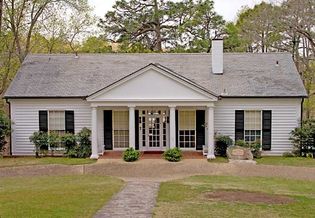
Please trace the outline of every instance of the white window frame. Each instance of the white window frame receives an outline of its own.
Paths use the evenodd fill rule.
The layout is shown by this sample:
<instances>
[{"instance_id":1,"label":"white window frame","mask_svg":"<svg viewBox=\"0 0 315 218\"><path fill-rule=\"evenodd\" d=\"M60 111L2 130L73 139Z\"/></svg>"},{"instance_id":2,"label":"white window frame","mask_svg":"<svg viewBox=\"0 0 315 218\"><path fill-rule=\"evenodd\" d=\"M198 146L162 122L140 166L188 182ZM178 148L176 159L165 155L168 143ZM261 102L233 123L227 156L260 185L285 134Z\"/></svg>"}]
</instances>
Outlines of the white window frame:
<instances>
[{"instance_id":1,"label":"white window frame","mask_svg":"<svg viewBox=\"0 0 315 218\"><path fill-rule=\"evenodd\" d=\"M57 134L59 133L59 135L65 134L66 132L66 125L65 116L66 110L55 110L51 109L53 110L47 110L47 120L48 132L46 133L50 134L50 132L55 131L62 131L64 132L60 134L60 132L57 133ZM50 117L51 115L49 114L53 112L63 112L64 114L64 130L51 130L50 127ZM48 144L48 150L50 151L51 149L50 144ZM64 150L64 148L58 148L60 149L56 148L58 149L55 148L55 150Z\"/></svg>"},{"instance_id":2,"label":"white window frame","mask_svg":"<svg viewBox=\"0 0 315 218\"><path fill-rule=\"evenodd\" d=\"M196 110L186 109L188 110L183 109L178 111L178 148L185 150L196 150L196 140L197 136L196 127ZM181 119L182 113L186 113L188 112L192 112L194 116L194 129L181 129ZM181 142L180 137L181 139L181 135L182 136L185 138L186 136L190 137L194 137L194 139L193 141L189 140L188 142L189 144L194 143L194 147L182 147L180 146ZM190 135L190 133L187 135L185 134L183 135L180 134L180 131L194 131L194 135ZM185 139L184 141L184 143L186 143Z\"/></svg>"},{"instance_id":3,"label":"white window frame","mask_svg":"<svg viewBox=\"0 0 315 218\"><path fill-rule=\"evenodd\" d=\"M246 136L249 136L249 137L254 136L250 134L248 135L246 133L246 131L260 131L260 139L259 141L261 146L262 144L262 122L263 124L262 113L264 111L260 110L255 109L251 110L244 110L244 137L244 141L247 142L246 140ZM246 126L246 112L259 112L260 114L260 129L254 130L248 130L245 128ZM257 134L255 132L255 139L257 138ZM258 140L253 141L255 142L256 141ZM252 143L253 143L253 142L249 141Z\"/></svg>"},{"instance_id":4,"label":"white window frame","mask_svg":"<svg viewBox=\"0 0 315 218\"><path fill-rule=\"evenodd\" d=\"M130 147L129 140L129 133L130 135L129 128L129 111L127 110L115 110L113 111L112 120L112 128L113 126L112 135L112 139L113 149L116 150L124 150ZM120 112L126 113L127 117L126 120L126 128L128 129L115 129L115 113L122 113ZM123 135L118 135L114 134L117 133L114 131L128 131L128 133ZM114 145L118 142L119 143L128 143L124 146L126 147L117 147ZM127 140L116 141L115 139L115 136L120 137L125 137L123 138Z\"/></svg>"}]
</instances>

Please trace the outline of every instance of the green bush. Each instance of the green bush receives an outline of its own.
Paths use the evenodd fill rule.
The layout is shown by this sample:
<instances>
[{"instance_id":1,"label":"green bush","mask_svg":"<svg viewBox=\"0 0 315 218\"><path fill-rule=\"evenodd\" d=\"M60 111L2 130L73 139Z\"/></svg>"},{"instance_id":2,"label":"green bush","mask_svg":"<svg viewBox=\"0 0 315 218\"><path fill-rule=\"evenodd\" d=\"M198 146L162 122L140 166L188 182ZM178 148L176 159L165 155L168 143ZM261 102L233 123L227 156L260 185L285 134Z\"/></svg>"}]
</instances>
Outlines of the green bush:
<instances>
[{"instance_id":1,"label":"green bush","mask_svg":"<svg viewBox=\"0 0 315 218\"><path fill-rule=\"evenodd\" d=\"M256 141L256 142L249 144L249 146L253 155L254 158L261 158L261 145L260 141Z\"/></svg>"},{"instance_id":2,"label":"green bush","mask_svg":"<svg viewBox=\"0 0 315 218\"><path fill-rule=\"evenodd\" d=\"M292 142L294 146L293 153L297 156L301 156L305 157L310 156L315 153L315 120L307 120L303 122L301 127L296 129L291 132L291 136L290 139Z\"/></svg>"},{"instance_id":3,"label":"green bush","mask_svg":"<svg viewBox=\"0 0 315 218\"><path fill-rule=\"evenodd\" d=\"M217 136L216 136L215 153L216 156L226 157L226 152L227 148L233 144L233 141L229 136L219 135Z\"/></svg>"},{"instance_id":4,"label":"green bush","mask_svg":"<svg viewBox=\"0 0 315 218\"><path fill-rule=\"evenodd\" d=\"M70 150L74 148L76 145L76 136L74 134L70 133L65 133L67 134L62 135L60 140L61 142L62 147L66 148L65 149L65 153L68 154Z\"/></svg>"},{"instance_id":5,"label":"green bush","mask_svg":"<svg viewBox=\"0 0 315 218\"><path fill-rule=\"evenodd\" d=\"M6 140L6 136L8 136L10 132L10 121L7 116L6 116L4 112L1 111L0 114L0 157L5 146L7 142Z\"/></svg>"},{"instance_id":6,"label":"green bush","mask_svg":"<svg viewBox=\"0 0 315 218\"><path fill-rule=\"evenodd\" d=\"M29 138L30 142L32 142L35 146L35 151L36 157L39 157L41 153L42 154L46 154L44 153L48 151L49 142L49 138L48 133L40 131L36 132L34 132Z\"/></svg>"},{"instance_id":7,"label":"green bush","mask_svg":"<svg viewBox=\"0 0 315 218\"><path fill-rule=\"evenodd\" d=\"M92 152L91 149L91 139L90 141L91 132L92 131L87 128L83 128L76 136L76 138L77 144L68 152L68 156L71 157L82 158L86 158L90 156Z\"/></svg>"},{"instance_id":8,"label":"green bush","mask_svg":"<svg viewBox=\"0 0 315 218\"><path fill-rule=\"evenodd\" d=\"M91 156L91 142L90 140L91 132L88 128L84 128L76 135L68 133L64 135L60 136L57 133L51 132L49 134L45 132L34 132L32 136L28 139L35 145L35 149L36 157L39 157L40 154L44 155L48 152L49 147L52 155L54 154L54 151L60 148L65 148L65 155L69 157L76 158L85 158Z\"/></svg>"},{"instance_id":9,"label":"green bush","mask_svg":"<svg viewBox=\"0 0 315 218\"><path fill-rule=\"evenodd\" d=\"M237 140L235 143L236 146L245 147L247 147L248 149L249 146L250 145L243 140Z\"/></svg>"},{"instance_id":10,"label":"green bush","mask_svg":"<svg viewBox=\"0 0 315 218\"><path fill-rule=\"evenodd\" d=\"M171 162L178 162L180 161L182 157L182 153L180 149L178 148L171 148L173 149L169 149L165 151L163 155L165 159Z\"/></svg>"},{"instance_id":11,"label":"green bush","mask_svg":"<svg viewBox=\"0 0 315 218\"><path fill-rule=\"evenodd\" d=\"M140 156L140 152L136 150L133 148L130 148L126 149L123 153L123 157L124 161L129 162L133 162L138 160Z\"/></svg>"}]
</instances>

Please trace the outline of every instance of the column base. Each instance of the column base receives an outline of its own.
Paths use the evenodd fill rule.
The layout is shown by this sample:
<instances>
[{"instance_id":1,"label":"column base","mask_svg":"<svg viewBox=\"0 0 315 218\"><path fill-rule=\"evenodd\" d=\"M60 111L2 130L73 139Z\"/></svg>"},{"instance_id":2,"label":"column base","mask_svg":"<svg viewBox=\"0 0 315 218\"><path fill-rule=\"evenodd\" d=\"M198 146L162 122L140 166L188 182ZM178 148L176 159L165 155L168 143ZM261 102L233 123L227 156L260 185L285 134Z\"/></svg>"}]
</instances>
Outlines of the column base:
<instances>
[{"instance_id":1,"label":"column base","mask_svg":"<svg viewBox=\"0 0 315 218\"><path fill-rule=\"evenodd\" d=\"M216 159L215 155L213 154L208 154L207 157L208 160L212 160Z\"/></svg>"},{"instance_id":2,"label":"column base","mask_svg":"<svg viewBox=\"0 0 315 218\"><path fill-rule=\"evenodd\" d=\"M90 159L95 159L96 161L99 157L98 153L97 155L93 154L90 156Z\"/></svg>"}]
</instances>

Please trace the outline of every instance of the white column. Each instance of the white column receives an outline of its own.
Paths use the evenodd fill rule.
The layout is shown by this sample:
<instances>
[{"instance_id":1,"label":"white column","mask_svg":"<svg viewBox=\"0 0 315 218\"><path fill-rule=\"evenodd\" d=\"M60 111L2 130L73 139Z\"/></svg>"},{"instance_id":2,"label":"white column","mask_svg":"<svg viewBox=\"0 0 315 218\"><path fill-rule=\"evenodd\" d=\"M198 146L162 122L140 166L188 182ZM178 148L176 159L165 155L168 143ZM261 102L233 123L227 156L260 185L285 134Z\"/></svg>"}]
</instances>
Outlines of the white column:
<instances>
[{"instance_id":1,"label":"white column","mask_svg":"<svg viewBox=\"0 0 315 218\"><path fill-rule=\"evenodd\" d=\"M129 147L131 147L135 149L135 106L129 106Z\"/></svg>"},{"instance_id":2,"label":"white column","mask_svg":"<svg viewBox=\"0 0 315 218\"><path fill-rule=\"evenodd\" d=\"M97 138L98 140L97 133L97 107L92 107L92 154L90 158L93 159L98 159L99 155L98 157L98 147Z\"/></svg>"},{"instance_id":3,"label":"white column","mask_svg":"<svg viewBox=\"0 0 315 218\"><path fill-rule=\"evenodd\" d=\"M208 152L207 159L215 159L214 150L214 108L212 107L207 107L207 128L206 137L208 137L208 139L206 140L208 144Z\"/></svg>"},{"instance_id":4,"label":"white column","mask_svg":"<svg viewBox=\"0 0 315 218\"><path fill-rule=\"evenodd\" d=\"M175 148L176 146L176 108L177 107L173 106L168 107L170 108L170 148Z\"/></svg>"}]
</instances>

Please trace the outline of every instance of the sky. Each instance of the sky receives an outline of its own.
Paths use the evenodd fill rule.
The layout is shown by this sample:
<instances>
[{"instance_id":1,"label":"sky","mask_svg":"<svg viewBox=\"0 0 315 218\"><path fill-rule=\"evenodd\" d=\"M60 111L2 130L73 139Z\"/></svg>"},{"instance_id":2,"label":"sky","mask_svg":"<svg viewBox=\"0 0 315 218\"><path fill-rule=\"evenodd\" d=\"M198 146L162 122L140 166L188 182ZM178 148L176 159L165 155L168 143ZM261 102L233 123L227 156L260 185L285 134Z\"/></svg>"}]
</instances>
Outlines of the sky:
<instances>
[{"instance_id":1,"label":"sky","mask_svg":"<svg viewBox=\"0 0 315 218\"><path fill-rule=\"evenodd\" d=\"M262 2L262 0L214 0L215 4L215 9L217 13L223 16L226 21L235 21L237 17L238 12L245 6L253 7L256 4ZM102 17L103 17L106 12L111 9L112 6L116 0L89 0L90 5L94 6L94 11L97 16ZM267 2L275 2L278 0L264 0Z\"/></svg>"}]
</instances>

